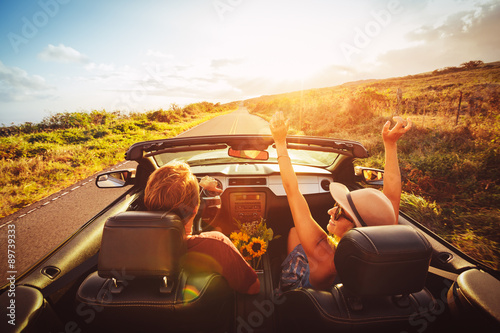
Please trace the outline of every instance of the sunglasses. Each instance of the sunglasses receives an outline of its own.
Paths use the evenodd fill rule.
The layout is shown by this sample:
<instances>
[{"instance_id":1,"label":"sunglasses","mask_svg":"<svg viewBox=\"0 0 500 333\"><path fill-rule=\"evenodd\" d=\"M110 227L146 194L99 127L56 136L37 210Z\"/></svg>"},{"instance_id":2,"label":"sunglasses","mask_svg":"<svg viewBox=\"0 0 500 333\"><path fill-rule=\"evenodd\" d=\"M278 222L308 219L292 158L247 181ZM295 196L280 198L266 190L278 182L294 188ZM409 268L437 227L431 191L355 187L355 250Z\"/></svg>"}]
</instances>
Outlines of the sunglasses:
<instances>
[{"instance_id":1,"label":"sunglasses","mask_svg":"<svg viewBox=\"0 0 500 333\"><path fill-rule=\"evenodd\" d=\"M333 220L336 221L342 216L349 221L354 224L354 220L353 222L352 219L346 215L343 208L336 203L335 204L333 208L337 208L334 215L333 216Z\"/></svg>"}]
</instances>

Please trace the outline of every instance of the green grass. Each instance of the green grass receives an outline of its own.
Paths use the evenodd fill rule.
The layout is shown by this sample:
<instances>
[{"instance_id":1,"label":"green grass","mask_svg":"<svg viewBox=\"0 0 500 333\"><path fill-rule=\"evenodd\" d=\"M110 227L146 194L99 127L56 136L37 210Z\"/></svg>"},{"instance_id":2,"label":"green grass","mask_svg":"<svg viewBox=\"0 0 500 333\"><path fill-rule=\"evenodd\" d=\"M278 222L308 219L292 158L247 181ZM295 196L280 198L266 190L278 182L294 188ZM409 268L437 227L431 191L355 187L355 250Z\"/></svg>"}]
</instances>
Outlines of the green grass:
<instances>
[{"instance_id":1,"label":"green grass","mask_svg":"<svg viewBox=\"0 0 500 333\"><path fill-rule=\"evenodd\" d=\"M204 102L189 105L184 108L175 107L168 110L161 110L125 115L100 111L56 114L45 119L39 124L27 123L21 125L0 128L0 217L8 216L18 210L123 160L125 151L135 142L172 137L209 119L236 109L236 103L223 105Z\"/></svg>"},{"instance_id":2,"label":"green grass","mask_svg":"<svg viewBox=\"0 0 500 333\"><path fill-rule=\"evenodd\" d=\"M293 134L315 135L356 140L364 144L371 154L368 159L355 161L356 165L383 168L384 154L381 131L383 125L399 107L399 112L403 117L412 119L414 126L398 143L399 157L403 183L402 210L468 254L483 261L496 269L500 268L500 62L490 64L444 69L425 74L382 80L373 80L331 87L256 98L244 102L251 112L268 119L279 109L290 119ZM403 90L403 98L398 106L396 94L398 87ZM462 94L459 117L456 116L460 99Z\"/></svg>"}]
</instances>

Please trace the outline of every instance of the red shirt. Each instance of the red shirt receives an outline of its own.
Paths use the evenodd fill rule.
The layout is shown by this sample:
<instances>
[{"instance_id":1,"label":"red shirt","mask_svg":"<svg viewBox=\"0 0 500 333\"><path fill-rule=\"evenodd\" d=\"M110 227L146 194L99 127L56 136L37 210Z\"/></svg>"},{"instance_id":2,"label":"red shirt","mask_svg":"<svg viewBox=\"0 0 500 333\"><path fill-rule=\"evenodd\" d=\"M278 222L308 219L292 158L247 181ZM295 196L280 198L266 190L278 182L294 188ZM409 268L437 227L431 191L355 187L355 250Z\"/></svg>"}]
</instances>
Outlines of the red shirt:
<instances>
[{"instance_id":1,"label":"red shirt","mask_svg":"<svg viewBox=\"0 0 500 333\"><path fill-rule=\"evenodd\" d=\"M243 258L240 253L228 237L217 231L211 231L196 235L188 236L187 241L188 252L183 260L183 265L188 271L201 272L201 271L216 272L222 275L227 281L231 288L241 293L246 293L251 285L257 280L257 274Z\"/></svg>"}]
</instances>

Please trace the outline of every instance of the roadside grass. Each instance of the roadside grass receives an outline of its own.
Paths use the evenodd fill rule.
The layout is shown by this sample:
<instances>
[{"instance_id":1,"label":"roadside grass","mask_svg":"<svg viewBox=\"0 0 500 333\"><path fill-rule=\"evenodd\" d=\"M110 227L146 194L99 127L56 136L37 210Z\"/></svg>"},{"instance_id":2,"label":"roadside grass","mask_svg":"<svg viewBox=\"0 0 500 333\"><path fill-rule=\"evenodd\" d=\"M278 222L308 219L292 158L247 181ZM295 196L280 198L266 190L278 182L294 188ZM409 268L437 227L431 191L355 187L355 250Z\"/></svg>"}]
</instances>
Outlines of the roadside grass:
<instances>
[{"instance_id":1,"label":"roadside grass","mask_svg":"<svg viewBox=\"0 0 500 333\"><path fill-rule=\"evenodd\" d=\"M384 169L384 150L381 134L382 125L399 109L399 115L413 120L413 127L398 143L398 154L403 181L402 210L464 252L496 269L500 268L500 62L468 68L449 68L430 73L399 78L358 82L330 88L316 89L251 99L245 102L250 112L268 119L279 109L290 119L291 134L318 135L359 141L368 149L371 157L354 162L359 165ZM402 88L403 96L401 103L397 101L396 90ZM460 113L456 117L461 94Z\"/></svg>"},{"instance_id":2,"label":"roadside grass","mask_svg":"<svg viewBox=\"0 0 500 333\"><path fill-rule=\"evenodd\" d=\"M168 110L161 110L125 115L100 111L56 114L46 118L39 124L26 123L21 125L0 128L0 217L5 217L24 207L36 202L71 185L123 160L127 149L135 142L173 137L188 129L219 115L227 113L236 109L236 103L221 105L204 102L189 105L184 108L174 106Z\"/></svg>"}]
</instances>

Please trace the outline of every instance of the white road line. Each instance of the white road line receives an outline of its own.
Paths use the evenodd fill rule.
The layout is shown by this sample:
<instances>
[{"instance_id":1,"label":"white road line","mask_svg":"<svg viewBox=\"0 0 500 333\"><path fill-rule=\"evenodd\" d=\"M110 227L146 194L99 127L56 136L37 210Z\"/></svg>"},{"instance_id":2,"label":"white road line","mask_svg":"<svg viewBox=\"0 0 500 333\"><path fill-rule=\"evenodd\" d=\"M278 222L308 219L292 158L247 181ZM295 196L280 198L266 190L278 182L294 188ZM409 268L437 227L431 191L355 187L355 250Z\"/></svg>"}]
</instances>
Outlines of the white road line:
<instances>
[{"instance_id":1,"label":"white road line","mask_svg":"<svg viewBox=\"0 0 500 333\"><path fill-rule=\"evenodd\" d=\"M9 224L13 222L15 220L11 220L7 222L0 226L0 229Z\"/></svg>"},{"instance_id":2,"label":"white road line","mask_svg":"<svg viewBox=\"0 0 500 333\"><path fill-rule=\"evenodd\" d=\"M237 117L231 128L229 132L229 134L235 134L237 125L238 123L239 117Z\"/></svg>"},{"instance_id":3,"label":"white road line","mask_svg":"<svg viewBox=\"0 0 500 333\"><path fill-rule=\"evenodd\" d=\"M92 177L92 178L85 182L80 185L76 186L70 190L61 194L58 196L54 198L31 210L26 213L19 216L14 219L7 222L2 225L0 225L0 229L1 228L35 211L43 206L45 206L58 199L65 195L69 194L70 192L75 190L89 183L93 182L96 178ZM118 165L116 166L121 166L128 162L129 161L125 161ZM115 168L110 169L114 171Z\"/></svg>"}]
</instances>

